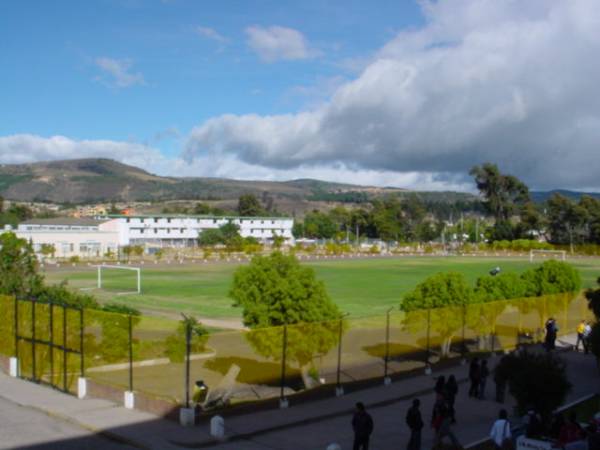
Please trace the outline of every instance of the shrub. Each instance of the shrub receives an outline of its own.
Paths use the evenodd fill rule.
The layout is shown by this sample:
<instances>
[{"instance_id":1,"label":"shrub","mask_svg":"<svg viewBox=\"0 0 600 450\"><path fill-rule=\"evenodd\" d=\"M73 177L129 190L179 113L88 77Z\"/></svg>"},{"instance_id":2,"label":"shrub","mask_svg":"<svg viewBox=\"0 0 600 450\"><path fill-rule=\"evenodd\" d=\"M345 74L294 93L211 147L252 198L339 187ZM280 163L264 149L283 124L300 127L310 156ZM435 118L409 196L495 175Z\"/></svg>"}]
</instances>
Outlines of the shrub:
<instances>
[{"instance_id":1,"label":"shrub","mask_svg":"<svg viewBox=\"0 0 600 450\"><path fill-rule=\"evenodd\" d=\"M496 369L507 378L510 392L517 401L517 407L520 413L524 414L528 409L533 408L543 416L544 420L549 420L553 411L563 403L572 386L567 377L566 365L562 359L552 353L534 353L526 351L521 351L504 356L501 360Z\"/></svg>"},{"instance_id":2,"label":"shrub","mask_svg":"<svg viewBox=\"0 0 600 450\"><path fill-rule=\"evenodd\" d=\"M525 295L528 297L537 297L545 295L580 291L581 286L581 278L579 273L572 265L560 261L550 260L537 267L524 272L521 277L525 285Z\"/></svg>"}]
</instances>

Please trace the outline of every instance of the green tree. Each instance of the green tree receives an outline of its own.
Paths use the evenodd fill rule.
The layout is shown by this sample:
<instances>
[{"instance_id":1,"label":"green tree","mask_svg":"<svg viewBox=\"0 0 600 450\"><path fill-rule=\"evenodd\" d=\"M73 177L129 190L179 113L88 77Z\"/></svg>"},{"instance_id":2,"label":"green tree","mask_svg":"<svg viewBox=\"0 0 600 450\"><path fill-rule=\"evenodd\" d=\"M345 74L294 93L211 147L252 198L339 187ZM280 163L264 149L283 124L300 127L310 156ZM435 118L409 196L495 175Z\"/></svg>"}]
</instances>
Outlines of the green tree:
<instances>
[{"instance_id":1,"label":"green tree","mask_svg":"<svg viewBox=\"0 0 600 450\"><path fill-rule=\"evenodd\" d=\"M568 379L566 365L562 359L553 353L536 353L525 351L511 353L502 358L496 370L500 371L508 381L509 391L516 400L520 414L525 414L529 408L533 408L540 413L544 422L549 424L553 410L563 404L572 386Z\"/></svg>"},{"instance_id":2,"label":"green tree","mask_svg":"<svg viewBox=\"0 0 600 450\"><path fill-rule=\"evenodd\" d=\"M198 245L205 247L206 246L213 246L218 244L222 244L224 241L224 237L222 231L219 229L206 229L201 231L198 238Z\"/></svg>"},{"instance_id":3,"label":"green tree","mask_svg":"<svg viewBox=\"0 0 600 450\"><path fill-rule=\"evenodd\" d=\"M474 178L477 187L484 199L483 203L488 213L494 217L496 222L492 234L493 240L512 239L513 235L512 227L510 220L516 209L523 206L530 200L528 187L524 183L514 176L502 174L495 164L486 163L481 166L475 166L471 169L470 173Z\"/></svg>"},{"instance_id":4,"label":"green tree","mask_svg":"<svg viewBox=\"0 0 600 450\"><path fill-rule=\"evenodd\" d=\"M93 317L97 319L102 331L98 351L106 362L111 363L125 361L128 356L129 348L129 316L131 316L132 324L132 328L135 328L141 320L141 315L139 311L125 305L110 303L102 307L102 311L92 313ZM135 353L139 346L138 340L134 338L132 344Z\"/></svg>"},{"instance_id":5,"label":"green tree","mask_svg":"<svg viewBox=\"0 0 600 450\"><path fill-rule=\"evenodd\" d=\"M247 339L259 354L276 360L281 357L282 347L282 325L289 326L288 346L287 351L290 360L298 363L305 379L315 354L325 353L334 346L337 341L340 312L328 295L322 282L317 280L313 269L301 265L293 255L286 256L279 252L274 252L268 256L256 256L248 266L239 267L234 274L234 279L229 295L234 301L234 305L242 308L244 324L252 329Z\"/></svg>"},{"instance_id":6,"label":"green tree","mask_svg":"<svg viewBox=\"0 0 600 450\"><path fill-rule=\"evenodd\" d=\"M165 355L169 358L171 362L181 363L185 361L186 347L186 333L189 326L191 329L191 353L200 353L205 351L209 335L208 331L195 317L191 316L180 321L176 332L165 339Z\"/></svg>"},{"instance_id":7,"label":"green tree","mask_svg":"<svg viewBox=\"0 0 600 450\"><path fill-rule=\"evenodd\" d=\"M0 294L3 294L20 297L25 297L34 295L41 290L43 283L43 278L38 272L38 263L31 244L25 240L18 238L14 233L8 232L0 235Z\"/></svg>"},{"instance_id":8,"label":"green tree","mask_svg":"<svg viewBox=\"0 0 600 450\"><path fill-rule=\"evenodd\" d=\"M240 216L258 216L265 215L265 211L257 198L252 194L244 194L239 197L237 211Z\"/></svg>"},{"instance_id":9,"label":"green tree","mask_svg":"<svg viewBox=\"0 0 600 450\"><path fill-rule=\"evenodd\" d=\"M56 250L56 248L54 244L42 244L40 250L42 254L46 257L50 256L54 257Z\"/></svg>"},{"instance_id":10,"label":"green tree","mask_svg":"<svg viewBox=\"0 0 600 450\"><path fill-rule=\"evenodd\" d=\"M581 288L581 277L578 270L571 265L565 262L553 260L549 260L535 268L526 271L520 276L524 283L525 297L538 297L547 295L567 293L577 293Z\"/></svg>"},{"instance_id":11,"label":"green tree","mask_svg":"<svg viewBox=\"0 0 600 450\"><path fill-rule=\"evenodd\" d=\"M559 194L555 194L547 201L548 211L548 222L551 242L557 244L569 244L571 253L574 253L574 244L583 241L585 234L585 226L588 220L588 213L585 207L577 204L566 197Z\"/></svg>"},{"instance_id":12,"label":"green tree","mask_svg":"<svg viewBox=\"0 0 600 450\"><path fill-rule=\"evenodd\" d=\"M448 356L452 339L456 333L463 325L462 307L473 302L474 298L473 291L462 274L455 272L435 274L416 286L413 291L405 295L400 305L400 309L406 313L405 326L411 330L423 329L423 322L427 320L427 314L426 310L431 309L431 329L439 335L442 341L441 352L442 357Z\"/></svg>"}]
</instances>

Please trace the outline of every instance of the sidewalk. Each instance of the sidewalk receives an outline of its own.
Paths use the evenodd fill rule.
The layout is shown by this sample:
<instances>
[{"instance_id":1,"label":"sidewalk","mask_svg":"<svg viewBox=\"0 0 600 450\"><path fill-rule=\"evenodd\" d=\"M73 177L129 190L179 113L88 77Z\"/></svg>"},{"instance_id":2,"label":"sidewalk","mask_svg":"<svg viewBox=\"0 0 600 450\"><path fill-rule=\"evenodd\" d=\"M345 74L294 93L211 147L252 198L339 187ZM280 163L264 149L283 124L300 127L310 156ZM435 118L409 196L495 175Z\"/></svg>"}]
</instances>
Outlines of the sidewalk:
<instances>
[{"instance_id":1,"label":"sidewalk","mask_svg":"<svg viewBox=\"0 0 600 450\"><path fill-rule=\"evenodd\" d=\"M421 410L426 424L429 419L433 401L433 377L454 374L461 385L456 405L458 423L453 430L463 445L487 436L492 422L496 418L500 405L490 401L467 398L465 381L468 369L465 365L442 371L434 372L432 376L420 376L397 382L389 386L377 386L337 398L333 396L327 399L295 405L291 403L290 408L285 410L276 409L227 418L225 425L229 441L218 445L209 435L209 423L204 423L194 428L184 428L173 422L139 411L130 411L105 400L91 399L82 400L29 382L0 375L0 396L18 404L34 408L97 433L142 449L212 448L226 450L288 449L324 449L331 441L340 443L343 449L351 448L351 430L349 422L356 401L364 402L376 421L372 449L397 448L406 444L408 437L404 416L413 397L420 396L422 403ZM562 355L567 359L571 381L574 387L567 401L573 401L587 394L599 392L599 380L594 357L565 351ZM423 431L423 449L431 448L431 431L426 427ZM490 379L487 398L492 397L494 387ZM511 411L513 403L509 400L504 407ZM498 360L490 359L492 369Z\"/></svg>"}]
</instances>

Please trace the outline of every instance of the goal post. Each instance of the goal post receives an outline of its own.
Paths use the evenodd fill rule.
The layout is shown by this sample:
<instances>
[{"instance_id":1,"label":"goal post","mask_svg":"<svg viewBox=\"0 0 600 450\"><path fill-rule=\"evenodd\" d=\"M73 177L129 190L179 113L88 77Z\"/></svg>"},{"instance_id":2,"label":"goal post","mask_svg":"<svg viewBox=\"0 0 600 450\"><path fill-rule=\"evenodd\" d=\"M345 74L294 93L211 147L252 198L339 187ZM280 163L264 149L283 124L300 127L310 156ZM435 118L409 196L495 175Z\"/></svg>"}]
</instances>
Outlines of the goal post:
<instances>
[{"instance_id":1,"label":"goal post","mask_svg":"<svg viewBox=\"0 0 600 450\"><path fill-rule=\"evenodd\" d=\"M532 263L536 255L545 258L549 257L553 257L565 261L566 259L566 250L530 250L529 259L530 263Z\"/></svg>"},{"instance_id":2,"label":"goal post","mask_svg":"<svg viewBox=\"0 0 600 450\"><path fill-rule=\"evenodd\" d=\"M136 284L137 288L135 291L125 292L118 292L117 295L136 294L141 294L141 268L137 267L131 267L116 265L109 265L103 264L97 266L97 288L102 290L103 280L103 269L112 269L132 271L136 273Z\"/></svg>"}]
</instances>

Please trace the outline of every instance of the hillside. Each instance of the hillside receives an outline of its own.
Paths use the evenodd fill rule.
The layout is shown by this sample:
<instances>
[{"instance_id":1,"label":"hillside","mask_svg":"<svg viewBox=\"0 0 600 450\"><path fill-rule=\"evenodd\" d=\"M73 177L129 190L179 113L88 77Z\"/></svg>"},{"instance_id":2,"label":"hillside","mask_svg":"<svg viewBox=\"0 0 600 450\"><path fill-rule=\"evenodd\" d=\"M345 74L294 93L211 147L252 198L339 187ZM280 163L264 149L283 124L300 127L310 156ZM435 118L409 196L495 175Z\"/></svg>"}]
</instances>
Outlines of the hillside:
<instances>
[{"instance_id":1,"label":"hillside","mask_svg":"<svg viewBox=\"0 0 600 450\"><path fill-rule=\"evenodd\" d=\"M178 178L157 176L135 167L129 166L107 159L81 159L17 165L0 165L0 195L10 200L77 204L116 201L162 201L183 200L234 201L243 193L251 193L260 197L267 194L275 200L275 204L284 206L282 210L292 211L297 204L303 210L309 208L314 203L331 202L360 203L379 197L390 195L406 195L409 191L397 188L385 188L336 183L307 179L301 179L283 182L253 181L213 178ZM462 193L418 193L429 200L450 201L458 199L469 201L474 199L473 195Z\"/></svg>"}]
</instances>

